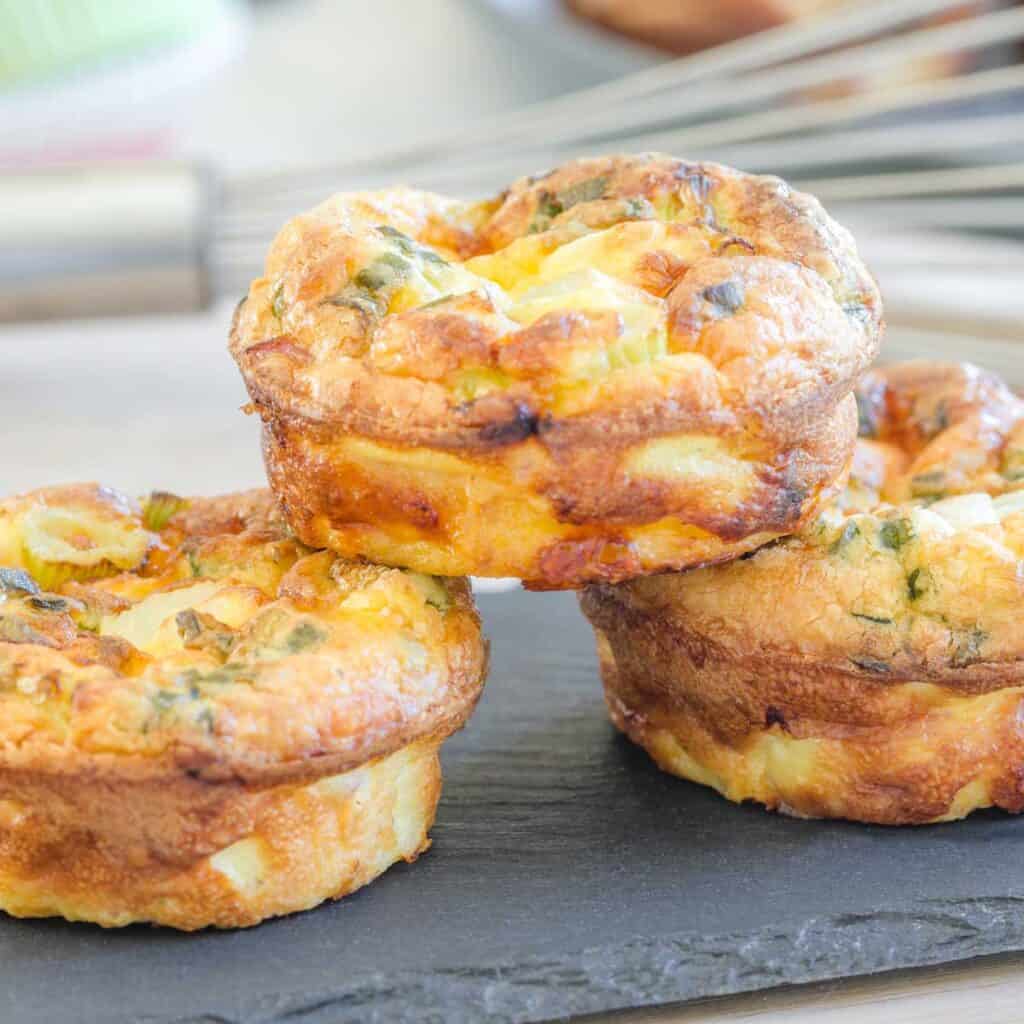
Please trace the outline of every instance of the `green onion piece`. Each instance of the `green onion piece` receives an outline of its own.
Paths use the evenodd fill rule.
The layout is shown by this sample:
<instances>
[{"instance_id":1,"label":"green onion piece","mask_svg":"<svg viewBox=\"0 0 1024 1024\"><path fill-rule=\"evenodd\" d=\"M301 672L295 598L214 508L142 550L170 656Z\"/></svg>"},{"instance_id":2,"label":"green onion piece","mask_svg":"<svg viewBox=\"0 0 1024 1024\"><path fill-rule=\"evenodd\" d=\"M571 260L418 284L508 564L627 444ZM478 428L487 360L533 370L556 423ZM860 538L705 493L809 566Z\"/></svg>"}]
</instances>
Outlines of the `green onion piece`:
<instances>
[{"instance_id":1,"label":"green onion piece","mask_svg":"<svg viewBox=\"0 0 1024 1024\"><path fill-rule=\"evenodd\" d=\"M898 550L914 539L915 535L912 524L909 519L890 519L883 523L879 530L879 541L883 546L892 550Z\"/></svg>"},{"instance_id":2,"label":"green onion piece","mask_svg":"<svg viewBox=\"0 0 1024 1024\"><path fill-rule=\"evenodd\" d=\"M187 507L188 501L171 493L162 491L152 491L143 507L142 521L147 530L158 532L165 528L172 517L177 513Z\"/></svg>"}]
</instances>

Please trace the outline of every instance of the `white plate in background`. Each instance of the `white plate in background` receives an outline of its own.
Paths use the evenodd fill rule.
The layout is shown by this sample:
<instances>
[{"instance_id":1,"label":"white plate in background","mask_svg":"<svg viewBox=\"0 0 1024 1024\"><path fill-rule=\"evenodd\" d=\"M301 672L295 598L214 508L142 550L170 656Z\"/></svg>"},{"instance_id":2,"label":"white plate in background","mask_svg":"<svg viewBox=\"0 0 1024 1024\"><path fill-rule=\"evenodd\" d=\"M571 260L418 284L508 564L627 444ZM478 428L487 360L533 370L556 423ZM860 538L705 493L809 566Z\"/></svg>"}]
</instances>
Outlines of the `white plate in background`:
<instances>
[{"instance_id":1,"label":"white plate in background","mask_svg":"<svg viewBox=\"0 0 1024 1024\"><path fill-rule=\"evenodd\" d=\"M155 47L38 82L32 81L0 92L0 169L97 159L118 159L161 154L180 106L243 52L250 19L248 6L237 0L210 0L212 12L202 32L181 42Z\"/></svg>"}]
</instances>

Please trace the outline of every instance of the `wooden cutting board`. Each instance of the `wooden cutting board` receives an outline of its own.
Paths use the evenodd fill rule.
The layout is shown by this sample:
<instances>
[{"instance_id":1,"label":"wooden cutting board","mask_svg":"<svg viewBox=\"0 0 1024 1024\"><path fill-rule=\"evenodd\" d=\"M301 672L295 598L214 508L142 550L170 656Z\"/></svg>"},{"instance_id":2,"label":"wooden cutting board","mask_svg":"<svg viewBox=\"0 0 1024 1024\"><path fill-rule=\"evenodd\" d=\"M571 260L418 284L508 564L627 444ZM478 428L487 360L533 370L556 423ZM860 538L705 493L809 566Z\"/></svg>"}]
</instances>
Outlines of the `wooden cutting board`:
<instances>
[{"instance_id":1,"label":"wooden cutting board","mask_svg":"<svg viewBox=\"0 0 1024 1024\"><path fill-rule=\"evenodd\" d=\"M1024 819L981 813L963 823L915 829L889 829L789 819L729 804L707 790L661 774L606 723L589 630L570 595L485 594L480 602L493 643L493 671L482 705L467 729L446 748L446 783L432 850L414 865L399 867L348 900L241 932L185 934L142 928L105 932L91 926L0 918L0 1020L24 1024L106 1022L142 1024L336 1024L372 1021L533 1021L929 964L1024 948Z\"/></svg>"}]
</instances>

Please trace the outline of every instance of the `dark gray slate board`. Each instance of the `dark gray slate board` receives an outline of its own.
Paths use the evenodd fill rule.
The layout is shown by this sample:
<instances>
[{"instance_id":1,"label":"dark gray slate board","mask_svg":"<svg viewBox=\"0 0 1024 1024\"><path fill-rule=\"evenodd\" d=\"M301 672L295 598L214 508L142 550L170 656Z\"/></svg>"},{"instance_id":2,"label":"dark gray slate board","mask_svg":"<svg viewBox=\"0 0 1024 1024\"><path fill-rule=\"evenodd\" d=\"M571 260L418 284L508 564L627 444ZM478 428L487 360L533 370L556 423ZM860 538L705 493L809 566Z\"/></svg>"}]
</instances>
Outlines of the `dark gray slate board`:
<instances>
[{"instance_id":1,"label":"dark gray slate board","mask_svg":"<svg viewBox=\"0 0 1024 1024\"><path fill-rule=\"evenodd\" d=\"M490 688L469 728L446 748L446 784L432 851L413 866L401 865L349 900L242 932L187 935L141 928L107 932L85 925L0 919L0 1021L21 1024L112 1021L163 1024L337 1024L353 1021L531 1021L933 963L1024 948L1024 819L982 814L963 824L905 831L792 820L725 803L709 791L659 774L641 753L614 735L605 718L589 631L570 595L486 595L480 602L494 647Z\"/></svg>"}]
</instances>

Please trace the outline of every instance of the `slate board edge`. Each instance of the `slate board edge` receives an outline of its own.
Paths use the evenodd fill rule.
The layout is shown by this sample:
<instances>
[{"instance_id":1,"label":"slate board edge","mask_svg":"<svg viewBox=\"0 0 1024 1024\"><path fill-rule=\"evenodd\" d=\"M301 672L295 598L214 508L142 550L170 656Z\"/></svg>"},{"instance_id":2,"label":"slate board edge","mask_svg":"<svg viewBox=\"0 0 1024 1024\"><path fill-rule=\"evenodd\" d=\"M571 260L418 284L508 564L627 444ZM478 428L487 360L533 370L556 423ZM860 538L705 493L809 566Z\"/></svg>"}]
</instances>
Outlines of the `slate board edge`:
<instances>
[{"instance_id":1,"label":"slate board edge","mask_svg":"<svg viewBox=\"0 0 1024 1024\"><path fill-rule=\"evenodd\" d=\"M658 1005L962 960L1024 949L1024 897L997 897L919 902L912 911L822 916L808 919L795 930L766 929L742 935L705 936L691 933L653 939L637 937L616 945L581 950L577 953L439 970L373 973L316 993L288 994L260 1000L241 1013L164 1017L149 1014L127 1018L136 1024L341 1024L384 1021L405 1024L442 1020L449 1024L470 1024L484 1019L505 1024L523 1024L613 1010Z\"/></svg>"}]
</instances>

